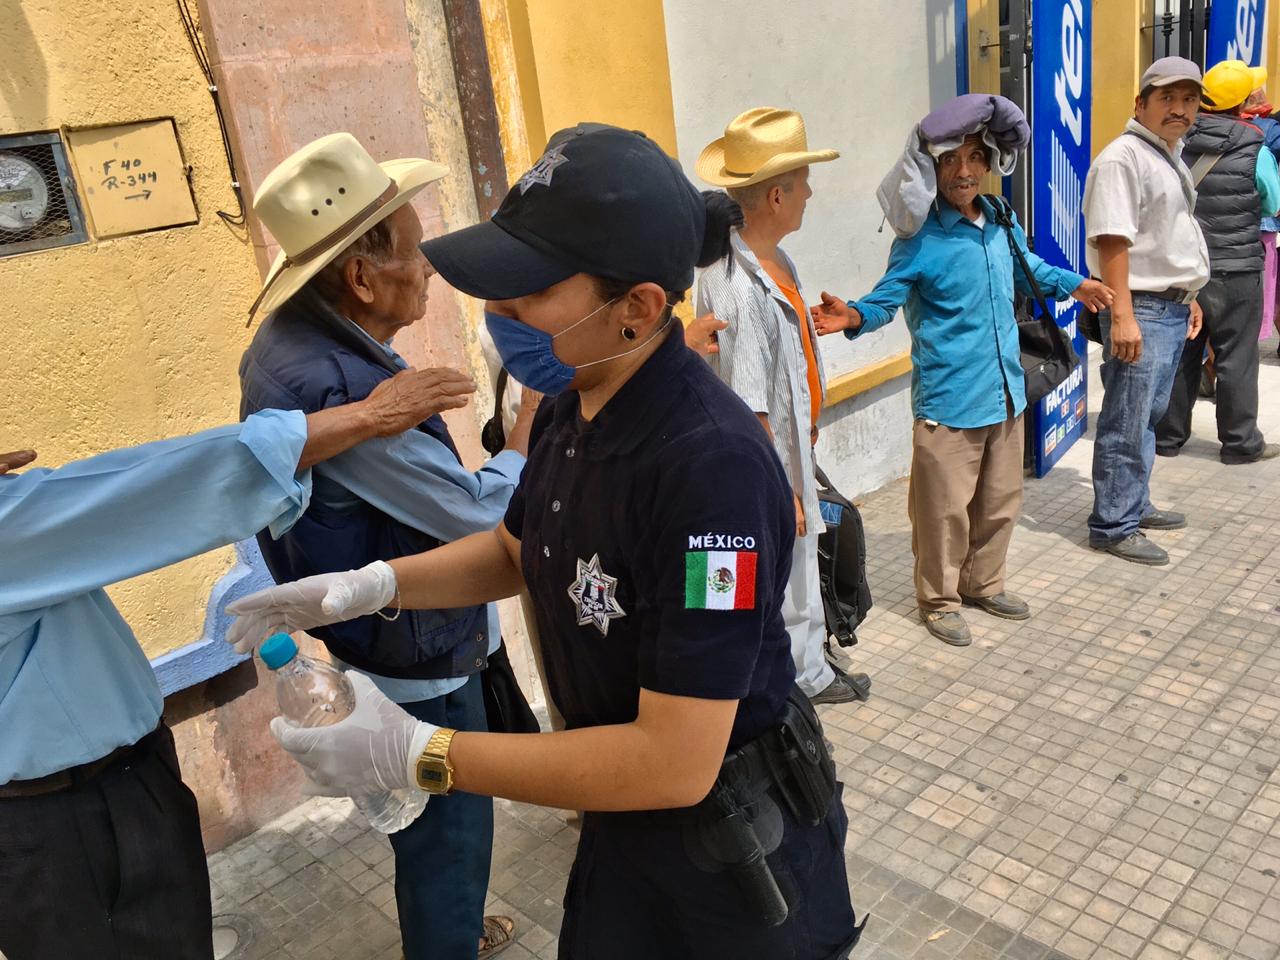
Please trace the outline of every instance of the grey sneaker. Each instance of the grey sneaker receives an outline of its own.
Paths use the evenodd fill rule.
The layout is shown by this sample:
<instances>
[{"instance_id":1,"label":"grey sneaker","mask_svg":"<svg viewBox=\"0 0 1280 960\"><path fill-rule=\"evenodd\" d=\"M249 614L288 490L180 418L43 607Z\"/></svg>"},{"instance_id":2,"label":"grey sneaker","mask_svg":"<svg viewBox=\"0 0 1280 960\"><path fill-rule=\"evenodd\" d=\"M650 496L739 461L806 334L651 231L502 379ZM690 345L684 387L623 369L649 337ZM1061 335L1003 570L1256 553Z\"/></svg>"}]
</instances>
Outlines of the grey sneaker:
<instances>
[{"instance_id":1,"label":"grey sneaker","mask_svg":"<svg viewBox=\"0 0 1280 960\"><path fill-rule=\"evenodd\" d=\"M921 609L919 613L922 621L931 634L945 643L955 646L968 646L971 642L970 631L962 615L955 611L926 611Z\"/></svg>"},{"instance_id":2,"label":"grey sneaker","mask_svg":"<svg viewBox=\"0 0 1280 960\"><path fill-rule=\"evenodd\" d=\"M976 606L994 616L1010 620L1025 620L1030 618L1031 614L1030 607L1026 602L1015 596L1004 592L985 597L962 597L962 603L967 606Z\"/></svg>"},{"instance_id":3,"label":"grey sneaker","mask_svg":"<svg viewBox=\"0 0 1280 960\"><path fill-rule=\"evenodd\" d=\"M1172 530L1185 528L1187 524L1185 515L1174 511L1156 509L1154 512L1141 518L1139 524L1140 529Z\"/></svg>"},{"instance_id":4,"label":"grey sneaker","mask_svg":"<svg viewBox=\"0 0 1280 960\"><path fill-rule=\"evenodd\" d=\"M1095 549L1104 551L1127 561L1143 565L1158 566L1169 564L1169 557L1166 551L1150 541L1140 532L1136 532L1121 540L1102 544L1089 544Z\"/></svg>"},{"instance_id":5,"label":"grey sneaker","mask_svg":"<svg viewBox=\"0 0 1280 960\"><path fill-rule=\"evenodd\" d=\"M1252 456L1244 456L1224 450L1220 453L1220 461L1226 465L1239 465L1274 459L1280 456L1280 444L1270 443L1264 445L1262 452Z\"/></svg>"}]
</instances>

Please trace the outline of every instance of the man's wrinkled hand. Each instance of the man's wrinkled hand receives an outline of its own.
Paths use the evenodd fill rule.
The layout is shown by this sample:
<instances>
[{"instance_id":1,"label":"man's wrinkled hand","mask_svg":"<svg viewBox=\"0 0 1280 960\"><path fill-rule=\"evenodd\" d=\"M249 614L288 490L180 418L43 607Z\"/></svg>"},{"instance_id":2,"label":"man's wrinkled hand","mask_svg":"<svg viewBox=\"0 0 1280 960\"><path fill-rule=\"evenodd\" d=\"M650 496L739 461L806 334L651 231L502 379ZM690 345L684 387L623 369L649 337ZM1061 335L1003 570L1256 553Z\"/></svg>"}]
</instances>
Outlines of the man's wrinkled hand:
<instances>
[{"instance_id":1,"label":"man's wrinkled hand","mask_svg":"<svg viewBox=\"0 0 1280 960\"><path fill-rule=\"evenodd\" d=\"M1083 304L1093 312L1099 312L1112 306L1114 299L1114 290L1099 280L1090 278L1085 280L1071 293L1071 297Z\"/></svg>"},{"instance_id":2,"label":"man's wrinkled hand","mask_svg":"<svg viewBox=\"0 0 1280 960\"><path fill-rule=\"evenodd\" d=\"M230 626L227 638L237 653L249 653L273 633L305 630L374 613L389 605L396 596L396 577L390 565L382 561L376 561L360 569L312 576L259 591L228 604L226 611L237 618Z\"/></svg>"},{"instance_id":3,"label":"man's wrinkled hand","mask_svg":"<svg viewBox=\"0 0 1280 960\"><path fill-rule=\"evenodd\" d=\"M416 785L415 762L438 727L415 719L381 693L367 676L351 670L346 674L355 693L356 704L352 714L335 724L324 727L299 727L283 717L275 717L269 726L273 735L284 749L301 765L316 788L308 791L312 794L366 796Z\"/></svg>"},{"instance_id":4,"label":"man's wrinkled hand","mask_svg":"<svg viewBox=\"0 0 1280 960\"><path fill-rule=\"evenodd\" d=\"M449 368L431 368L423 370L405 370L378 384L362 403L374 418L376 436L387 437L397 435L411 429L437 413L466 406L469 396L476 391L476 384L469 376Z\"/></svg>"},{"instance_id":5,"label":"man's wrinkled hand","mask_svg":"<svg viewBox=\"0 0 1280 960\"><path fill-rule=\"evenodd\" d=\"M1111 354L1118 360L1125 363L1137 363L1141 358L1143 346L1141 329L1133 316L1113 316L1110 330L1111 346Z\"/></svg>"},{"instance_id":6,"label":"man's wrinkled hand","mask_svg":"<svg viewBox=\"0 0 1280 960\"><path fill-rule=\"evenodd\" d=\"M809 307L817 334L824 336L849 329L856 330L861 327L863 319L859 311L825 291L821 291L821 303Z\"/></svg>"},{"instance_id":7,"label":"man's wrinkled hand","mask_svg":"<svg viewBox=\"0 0 1280 960\"><path fill-rule=\"evenodd\" d=\"M12 470L18 469L26 466L36 459L36 451L30 449L4 453L0 453L0 474L4 474Z\"/></svg>"},{"instance_id":8,"label":"man's wrinkled hand","mask_svg":"<svg viewBox=\"0 0 1280 960\"><path fill-rule=\"evenodd\" d=\"M807 532L807 526L806 519L801 499L798 495L793 494L794 503L796 515L796 537L803 538Z\"/></svg>"},{"instance_id":9,"label":"man's wrinkled hand","mask_svg":"<svg viewBox=\"0 0 1280 960\"><path fill-rule=\"evenodd\" d=\"M1190 304L1190 312L1186 340L1193 340L1200 334L1203 323L1203 312L1198 302L1194 301Z\"/></svg>"},{"instance_id":10,"label":"man's wrinkled hand","mask_svg":"<svg viewBox=\"0 0 1280 960\"><path fill-rule=\"evenodd\" d=\"M704 356L719 353L718 332L728 327L728 322L717 318L714 313L708 312L698 317L685 328L685 335L686 345L695 352Z\"/></svg>"},{"instance_id":11,"label":"man's wrinkled hand","mask_svg":"<svg viewBox=\"0 0 1280 960\"><path fill-rule=\"evenodd\" d=\"M531 418L537 411L545 395L526 386L521 385L521 391L519 405L519 413L524 413L526 410Z\"/></svg>"}]
</instances>

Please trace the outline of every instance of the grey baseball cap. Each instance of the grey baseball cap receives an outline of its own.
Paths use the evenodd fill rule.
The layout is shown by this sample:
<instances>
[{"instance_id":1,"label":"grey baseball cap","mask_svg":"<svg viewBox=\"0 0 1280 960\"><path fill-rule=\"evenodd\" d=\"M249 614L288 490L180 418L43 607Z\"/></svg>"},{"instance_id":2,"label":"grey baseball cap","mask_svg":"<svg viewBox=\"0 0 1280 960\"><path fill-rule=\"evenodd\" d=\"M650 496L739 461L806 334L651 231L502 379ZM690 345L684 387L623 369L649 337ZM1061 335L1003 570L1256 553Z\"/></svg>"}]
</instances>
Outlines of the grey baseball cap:
<instances>
[{"instance_id":1,"label":"grey baseball cap","mask_svg":"<svg viewBox=\"0 0 1280 960\"><path fill-rule=\"evenodd\" d=\"M1155 60L1143 74L1140 81L1139 90L1170 85L1179 82L1192 82L1203 88L1203 80L1200 68L1192 61L1181 57L1171 56Z\"/></svg>"}]
</instances>

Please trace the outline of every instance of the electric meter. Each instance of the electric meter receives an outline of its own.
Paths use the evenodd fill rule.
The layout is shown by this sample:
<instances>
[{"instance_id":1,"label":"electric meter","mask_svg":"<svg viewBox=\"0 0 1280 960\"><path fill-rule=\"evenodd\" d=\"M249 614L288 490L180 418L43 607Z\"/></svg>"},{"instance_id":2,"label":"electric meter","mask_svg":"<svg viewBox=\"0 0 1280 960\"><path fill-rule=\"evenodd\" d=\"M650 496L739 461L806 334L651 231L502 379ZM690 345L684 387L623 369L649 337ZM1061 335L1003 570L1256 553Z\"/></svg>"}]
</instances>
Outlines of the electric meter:
<instances>
[{"instance_id":1,"label":"electric meter","mask_svg":"<svg viewBox=\"0 0 1280 960\"><path fill-rule=\"evenodd\" d=\"M0 230L13 231L26 231L37 225L45 216L49 206L48 187L44 176L36 165L18 154L0 152Z\"/></svg>"}]
</instances>

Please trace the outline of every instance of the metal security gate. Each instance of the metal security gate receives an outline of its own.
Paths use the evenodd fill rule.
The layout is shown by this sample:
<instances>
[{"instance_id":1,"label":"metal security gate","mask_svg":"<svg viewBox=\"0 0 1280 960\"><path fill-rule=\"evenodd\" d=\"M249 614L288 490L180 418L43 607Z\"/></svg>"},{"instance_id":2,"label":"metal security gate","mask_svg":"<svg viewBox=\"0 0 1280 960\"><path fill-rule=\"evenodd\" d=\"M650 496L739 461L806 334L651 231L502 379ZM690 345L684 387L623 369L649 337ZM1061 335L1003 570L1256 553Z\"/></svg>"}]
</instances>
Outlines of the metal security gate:
<instances>
[{"instance_id":1,"label":"metal security gate","mask_svg":"<svg viewBox=\"0 0 1280 960\"><path fill-rule=\"evenodd\" d=\"M1152 61L1168 56L1179 56L1192 60L1204 69L1210 5L1206 0L1153 0L1153 22L1142 29L1149 33L1151 42L1151 57Z\"/></svg>"}]
</instances>

